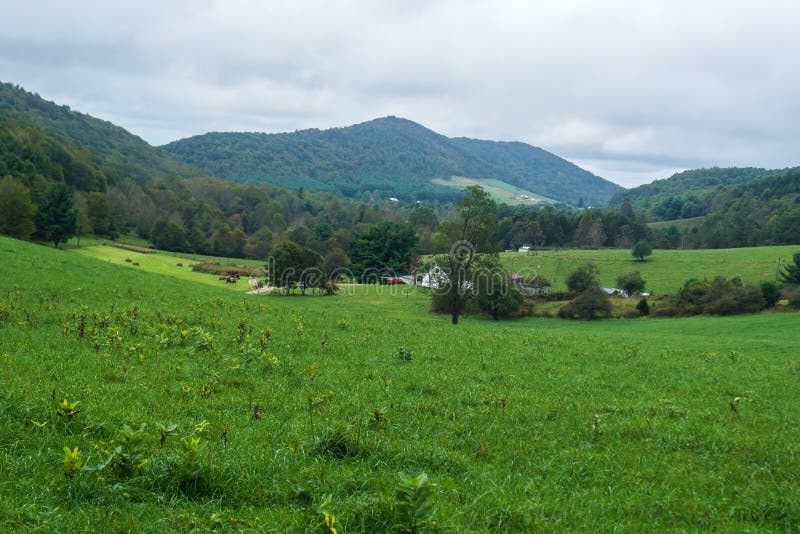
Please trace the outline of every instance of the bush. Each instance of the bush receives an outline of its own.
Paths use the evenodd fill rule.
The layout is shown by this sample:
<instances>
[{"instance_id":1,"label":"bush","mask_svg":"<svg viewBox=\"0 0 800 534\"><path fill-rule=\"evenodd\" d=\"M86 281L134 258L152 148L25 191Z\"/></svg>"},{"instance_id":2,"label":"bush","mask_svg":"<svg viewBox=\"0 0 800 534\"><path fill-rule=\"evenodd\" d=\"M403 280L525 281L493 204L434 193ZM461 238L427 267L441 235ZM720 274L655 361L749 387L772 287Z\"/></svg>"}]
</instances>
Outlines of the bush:
<instances>
[{"instance_id":1,"label":"bush","mask_svg":"<svg viewBox=\"0 0 800 534\"><path fill-rule=\"evenodd\" d=\"M561 318L576 318L586 320L592 320L611 316L612 306L609 297L603 290L596 286L592 286L585 290L573 300L562 306L558 313Z\"/></svg>"},{"instance_id":2,"label":"bush","mask_svg":"<svg viewBox=\"0 0 800 534\"><path fill-rule=\"evenodd\" d=\"M475 280L477 288L475 304L480 311L490 316L495 320L506 319L519 314L523 299L521 294L512 282L509 274L497 269L483 273Z\"/></svg>"},{"instance_id":3,"label":"bush","mask_svg":"<svg viewBox=\"0 0 800 534\"><path fill-rule=\"evenodd\" d=\"M723 277L716 277L712 282L692 280L686 282L676 296L676 305L682 314L687 315L705 314L720 315L729 315L743 313L755 313L766 307L767 303L760 289L752 285L742 283L740 279L736 278L730 280Z\"/></svg>"},{"instance_id":4,"label":"bush","mask_svg":"<svg viewBox=\"0 0 800 534\"><path fill-rule=\"evenodd\" d=\"M762 296L764 299L766 307L774 307L781 298L781 289L779 285L768 281L762 281L759 286Z\"/></svg>"},{"instance_id":5,"label":"bush","mask_svg":"<svg viewBox=\"0 0 800 534\"><path fill-rule=\"evenodd\" d=\"M643 292L645 287L645 281L643 280L639 271L634 270L622 275L618 276L616 280L617 287L624 290L631 296Z\"/></svg>"},{"instance_id":6,"label":"bush","mask_svg":"<svg viewBox=\"0 0 800 534\"><path fill-rule=\"evenodd\" d=\"M649 304L645 298L642 298L637 304L636 308L641 316L646 316L650 314L650 308Z\"/></svg>"},{"instance_id":7,"label":"bush","mask_svg":"<svg viewBox=\"0 0 800 534\"><path fill-rule=\"evenodd\" d=\"M569 275L566 280L566 284L570 292L579 293L583 292L592 287L596 287L599 285L598 278L599 272L597 267L592 263L588 263L581 266Z\"/></svg>"}]
</instances>

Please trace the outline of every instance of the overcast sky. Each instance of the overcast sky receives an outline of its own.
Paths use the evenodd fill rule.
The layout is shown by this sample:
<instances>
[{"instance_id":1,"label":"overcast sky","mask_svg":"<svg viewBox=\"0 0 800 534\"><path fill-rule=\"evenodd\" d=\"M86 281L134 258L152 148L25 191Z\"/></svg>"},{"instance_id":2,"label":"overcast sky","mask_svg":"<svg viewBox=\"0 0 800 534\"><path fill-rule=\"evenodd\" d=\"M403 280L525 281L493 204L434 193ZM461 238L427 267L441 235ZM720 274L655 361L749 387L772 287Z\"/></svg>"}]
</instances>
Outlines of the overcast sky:
<instances>
[{"instance_id":1,"label":"overcast sky","mask_svg":"<svg viewBox=\"0 0 800 534\"><path fill-rule=\"evenodd\" d=\"M553 152L621 185L630 186L665 177L678 170L706 166L794 167L800 163L800 1L756 1L650 0L628 1L458 1L454 0L334 1L71 1L0 0L0 78L61 104L112 121L156 145L208 131L254 131L275 132L348 125L391 114L411 119L445 135L528 142Z\"/></svg>"}]
</instances>

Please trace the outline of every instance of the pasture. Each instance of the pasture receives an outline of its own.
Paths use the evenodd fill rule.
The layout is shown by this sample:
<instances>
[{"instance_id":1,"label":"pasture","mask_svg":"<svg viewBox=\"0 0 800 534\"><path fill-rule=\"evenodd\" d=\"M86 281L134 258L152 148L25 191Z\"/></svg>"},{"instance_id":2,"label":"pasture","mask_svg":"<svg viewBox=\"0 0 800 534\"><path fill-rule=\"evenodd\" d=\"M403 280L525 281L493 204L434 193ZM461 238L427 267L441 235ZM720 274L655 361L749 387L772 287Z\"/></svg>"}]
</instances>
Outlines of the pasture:
<instances>
[{"instance_id":1,"label":"pasture","mask_svg":"<svg viewBox=\"0 0 800 534\"><path fill-rule=\"evenodd\" d=\"M502 263L509 271L535 277L538 266L539 274L553 283L553 289L560 292L566 289L565 278L580 265L591 262L599 267L601 286L614 288L616 277L632 270L639 270L647 283L646 291L658 295L675 292L689 279L712 279L716 276L739 277L745 282L756 284L761 281L775 281L779 258L786 264L798 250L798 246L773 246L732 249L693 250L656 250L642 262L633 258L628 249L547 250L528 252L505 252L500 254Z\"/></svg>"},{"instance_id":2,"label":"pasture","mask_svg":"<svg viewBox=\"0 0 800 534\"><path fill-rule=\"evenodd\" d=\"M576 322L537 318L500 322L467 317L455 328L446 316L429 315L426 291L393 286L355 287L336 297L248 296L221 285L181 277L166 264L159 271L132 267L90 250L57 250L0 237L0 424L0 530L329 532L332 519L338 532L717 531L792 531L800 522L800 438L798 393L800 320L795 312L742 316ZM644 277L665 291L675 283L657 250ZM425 472L429 480L410 505L400 476ZM741 277L760 276L769 262L756 263ZM732 251L728 258L741 257L744 266L751 254ZM698 260L694 269L715 269Z\"/></svg>"},{"instance_id":3,"label":"pasture","mask_svg":"<svg viewBox=\"0 0 800 534\"><path fill-rule=\"evenodd\" d=\"M266 262L240 259L232 260L204 256L171 254L166 252L142 253L106 245L99 244L74 249L74 253L106 262L110 264L126 267L151 273L169 276L188 282L205 284L240 292L252 289L248 286L246 277L235 284L227 284L212 275L192 271L190 265L204 260L261 266Z\"/></svg>"},{"instance_id":4,"label":"pasture","mask_svg":"<svg viewBox=\"0 0 800 534\"><path fill-rule=\"evenodd\" d=\"M511 205L520 204L532 205L551 204L556 204L554 200L531 192L496 179L480 179L457 176L453 176L448 179L438 178L431 180L434 183L462 190L464 187L477 185L481 187L499 204L507 204Z\"/></svg>"}]
</instances>

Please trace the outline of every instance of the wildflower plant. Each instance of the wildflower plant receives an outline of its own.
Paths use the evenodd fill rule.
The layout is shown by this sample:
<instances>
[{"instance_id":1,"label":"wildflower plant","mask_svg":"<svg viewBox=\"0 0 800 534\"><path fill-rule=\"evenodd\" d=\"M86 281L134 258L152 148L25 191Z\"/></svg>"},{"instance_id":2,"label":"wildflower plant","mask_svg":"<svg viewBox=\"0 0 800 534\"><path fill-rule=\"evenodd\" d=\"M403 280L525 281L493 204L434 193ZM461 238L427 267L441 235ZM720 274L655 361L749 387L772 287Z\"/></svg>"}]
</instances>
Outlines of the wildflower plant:
<instances>
[{"instance_id":1,"label":"wildflower plant","mask_svg":"<svg viewBox=\"0 0 800 534\"><path fill-rule=\"evenodd\" d=\"M62 461L62 471L67 478L72 478L77 471L80 470L83 464L78 447L71 449L65 446L64 449L64 457Z\"/></svg>"}]
</instances>

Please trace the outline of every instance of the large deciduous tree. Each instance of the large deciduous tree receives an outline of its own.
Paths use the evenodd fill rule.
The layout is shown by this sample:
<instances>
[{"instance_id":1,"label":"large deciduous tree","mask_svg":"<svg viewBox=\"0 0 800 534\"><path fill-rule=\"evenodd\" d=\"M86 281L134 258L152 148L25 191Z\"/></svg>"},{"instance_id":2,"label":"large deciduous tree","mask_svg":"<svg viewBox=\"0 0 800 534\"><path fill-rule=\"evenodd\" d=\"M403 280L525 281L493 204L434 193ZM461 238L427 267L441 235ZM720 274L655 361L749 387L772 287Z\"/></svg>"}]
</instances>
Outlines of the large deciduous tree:
<instances>
[{"instance_id":1,"label":"large deciduous tree","mask_svg":"<svg viewBox=\"0 0 800 534\"><path fill-rule=\"evenodd\" d=\"M283 241L275 246L271 251L269 268L271 283L276 287L283 288L287 296L292 287L299 285L304 296L307 287L315 287L322 275L319 269L321 258L316 252L291 241Z\"/></svg>"},{"instance_id":2,"label":"large deciduous tree","mask_svg":"<svg viewBox=\"0 0 800 534\"><path fill-rule=\"evenodd\" d=\"M34 221L35 209L30 196L30 192L27 187L10 176L7 176L0 181L0 233L21 239L29 239L36 229Z\"/></svg>"},{"instance_id":3,"label":"large deciduous tree","mask_svg":"<svg viewBox=\"0 0 800 534\"><path fill-rule=\"evenodd\" d=\"M436 259L445 268L447 276L441 285L436 289L433 304L439 311L451 313L451 324L457 324L476 288L471 279L472 267L476 252L490 253L495 251L495 246L492 240L497 224L496 216L497 206L488 193L479 186L470 186L465 189L465 196L455 203L455 217L441 225L442 234L451 242L450 255Z\"/></svg>"}]
</instances>

